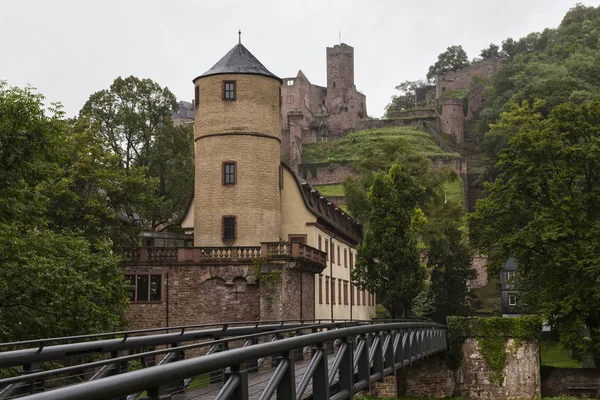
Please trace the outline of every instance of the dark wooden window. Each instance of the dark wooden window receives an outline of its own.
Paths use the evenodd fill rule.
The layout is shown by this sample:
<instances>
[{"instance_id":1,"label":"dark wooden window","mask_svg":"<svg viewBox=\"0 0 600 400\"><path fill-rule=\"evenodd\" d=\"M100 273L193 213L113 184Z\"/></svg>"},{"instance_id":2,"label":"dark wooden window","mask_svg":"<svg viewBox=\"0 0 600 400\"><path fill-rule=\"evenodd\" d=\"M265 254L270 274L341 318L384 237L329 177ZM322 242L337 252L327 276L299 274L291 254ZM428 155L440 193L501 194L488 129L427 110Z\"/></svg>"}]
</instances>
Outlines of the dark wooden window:
<instances>
[{"instance_id":1,"label":"dark wooden window","mask_svg":"<svg viewBox=\"0 0 600 400\"><path fill-rule=\"evenodd\" d=\"M360 290L357 288L356 298L356 302L357 306L360 306L361 304L361 294L362 290Z\"/></svg>"},{"instance_id":2,"label":"dark wooden window","mask_svg":"<svg viewBox=\"0 0 600 400\"><path fill-rule=\"evenodd\" d=\"M355 289L351 284L350 286L350 291L351 301L351 305L355 305L355 300L356 298L355 293ZM358 288L356 288L356 293L358 292Z\"/></svg>"},{"instance_id":3,"label":"dark wooden window","mask_svg":"<svg viewBox=\"0 0 600 400\"><path fill-rule=\"evenodd\" d=\"M335 263L335 246L333 242L331 242L331 253L332 263Z\"/></svg>"},{"instance_id":4,"label":"dark wooden window","mask_svg":"<svg viewBox=\"0 0 600 400\"><path fill-rule=\"evenodd\" d=\"M236 238L236 217L234 216L224 216L223 219L223 241L234 241Z\"/></svg>"},{"instance_id":5,"label":"dark wooden window","mask_svg":"<svg viewBox=\"0 0 600 400\"><path fill-rule=\"evenodd\" d=\"M354 266L354 258L353 253L350 249L349 254L350 264L350 268L353 268Z\"/></svg>"},{"instance_id":6,"label":"dark wooden window","mask_svg":"<svg viewBox=\"0 0 600 400\"><path fill-rule=\"evenodd\" d=\"M226 162L223 162L222 167L222 177L223 175L222 181L223 185L235 185L236 183L236 171L237 167L236 162L230 161Z\"/></svg>"},{"instance_id":7,"label":"dark wooden window","mask_svg":"<svg viewBox=\"0 0 600 400\"><path fill-rule=\"evenodd\" d=\"M343 285L344 291L344 305L348 305L348 281L344 281Z\"/></svg>"},{"instance_id":8,"label":"dark wooden window","mask_svg":"<svg viewBox=\"0 0 600 400\"><path fill-rule=\"evenodd\" d=\"M335 305L336 303L335 290L335 283L336 279L335 278L331 278L332 285L331 286L331 290L332 304Z\"/></svg>"},{"instance_id":9,"label":"dark wooden window","mask_svg":"<svg viewBox=\"0 0 600 400\"><path fill-rule=\"evenodd\" d=\"M199 86L195 86L195 100L194 104L196 108L197 107L199 106L200 98L200 93Z\"/></svg>"},{"instance_id":10,"label":"dark wooden window","mask_svg":"<svg viewBox=\"0 0 600 400\"><path fill-rule=\"evenodd\" d=\"M320 235L318 235L318 249L321 250L322 248L322 239Z\"/></svg>"},{"instance_id":11,"label":"dark wooden window","mask_svg":"<svg viewBox=\"0 0 600 400\"><path fill-rule=\"evenodd\" d=\"M329 300L330 282L329 277L326 276L325 279L325 296L326 304L329 304Z\"/></svg>"},{"instance_id":12,"label":"dark wooden window","mask_svg":"<svg viewBox=\"0 0 600 400\"><path fill-rule=\"evenodd\" d=\"M342 280L340 279L338 279L338 304L342 305Z\"/></svg>"},{"instance_id":13,"label":"dark wooden window","mask_svg":"<svg viewBox=\"0 0 600 400\"><path fill-rule=\"evenodd\" d=\"M307 242L307 235L305 234L289 234L288 237L289 242L296 242L304 244L308 243Z\"/></svg>"},{"instance_id":14,"label":"dark wooden window","mask_svg":"<svg viewBox=\"0 0 600 400\"><path fill-rule=\"evenodd\" d=\"M342 266L341 265L340 248L340 247L338 244L337 249L337 261L338 265Z\"/></svg>"},{"instance_id":15,"label":"dark wooden window","mask_svg":"<svg viewBox=\"0 0 600 400\"><path fill-rule=\"evenodd\" d=\"M348 267L347 251L348 250L344 249L344 267Z\"/></svg>"},{"instance_id":16,"label":"dark wooden window","mask_svg":"<svg viewBox=\"0 0 600 400\"><path fill-rule=\"evenodd\" d=\"M326 239L324 243L324 250L326 254L326 259L328 263L329 261L329 241Z\"/></svg>"},{"instance_id":17,"label":"dark wooden window","mask_svg":"<svg viewBox=\"0 0 600 400\"><path fill-rule=\"evenodd\" d=\"M235 101L236 99L236 81L223 81L223 100L226 101Z\"/></svg>"},{"instance_id":18,"label":"dark wooden window","mask_svg":"<svg viewBox=\"0 0 600 400\"><path fill-rule=\"evenodd\" d=\"M366 300L366 292L363 288L362 293L362 302L363 306L366 306L367 305Z\"/></svg>"},{"instance_id":19,"label":"dark wooden window","mask_svg":"<svg viewBox=\"0 0 600 400\"><path fill-rule=\"evenodd\" d=\"M323 277L320 273L319 278L319 304L321 304L323 303L322 294L323 296L322 289L322 285Z\"/></svg>"},{"instance_id":20,"label":"dark wooden window","mask_svg":"<svg viewBox=\"0 0 600 400\"><path fill-rule=\"evenodd\" d=\"M133 274L131 275L125 275L125 279L131 286L129 294L129 300L133 302L159 302L162 298L162 275L142 274Z\"/></svg>"}]
</instances>

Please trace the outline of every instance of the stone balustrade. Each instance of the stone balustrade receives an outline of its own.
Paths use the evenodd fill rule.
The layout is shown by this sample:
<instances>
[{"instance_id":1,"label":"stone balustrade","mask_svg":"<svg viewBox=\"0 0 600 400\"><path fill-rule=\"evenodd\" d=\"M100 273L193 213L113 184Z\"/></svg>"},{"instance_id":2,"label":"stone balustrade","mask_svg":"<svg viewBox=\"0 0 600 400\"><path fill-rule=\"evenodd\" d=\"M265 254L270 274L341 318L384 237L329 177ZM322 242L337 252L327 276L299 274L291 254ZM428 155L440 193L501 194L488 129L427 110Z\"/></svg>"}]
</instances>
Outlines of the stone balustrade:
<instances>
[{"instance_id":1,"label":"stone balustrade","mask_svg":"<svg viewBox=\"0 0 600 400\"><path fill-rule=\"evenodd\" d=\"M327 253L302 243L294 242L267 242L257 246L247 246L181 247L142 247L128 250L126 256L128 261L134 263L150 262L154 263L161 262L175 263L188 262L221 262L250 261L259 257L297 259L309 261L313 263L326 265Z\"/></svg>"}]
</instances>

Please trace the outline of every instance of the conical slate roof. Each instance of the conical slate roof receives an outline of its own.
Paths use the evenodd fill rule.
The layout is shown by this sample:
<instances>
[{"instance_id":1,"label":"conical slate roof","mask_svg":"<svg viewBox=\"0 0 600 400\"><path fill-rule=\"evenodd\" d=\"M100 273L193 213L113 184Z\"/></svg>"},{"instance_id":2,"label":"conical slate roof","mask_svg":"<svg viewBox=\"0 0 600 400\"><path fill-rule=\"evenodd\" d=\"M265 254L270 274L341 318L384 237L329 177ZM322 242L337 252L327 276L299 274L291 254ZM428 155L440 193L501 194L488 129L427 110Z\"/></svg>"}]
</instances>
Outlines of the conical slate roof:
<instances>
[{"instance_id":1,"label":"conical slate roof","mask_svg":"<svg viewBox=\"0 0 600 400\"><path fill-rule=\"evenodd\" d=\"M235 46L220 60L210 69L196 78L194 81L199 78L213 75L224 74L255 74L270 77L278 80L282 82L280 78L273 74L268 70L240 43Z\"/></svg>"}]
</instances>

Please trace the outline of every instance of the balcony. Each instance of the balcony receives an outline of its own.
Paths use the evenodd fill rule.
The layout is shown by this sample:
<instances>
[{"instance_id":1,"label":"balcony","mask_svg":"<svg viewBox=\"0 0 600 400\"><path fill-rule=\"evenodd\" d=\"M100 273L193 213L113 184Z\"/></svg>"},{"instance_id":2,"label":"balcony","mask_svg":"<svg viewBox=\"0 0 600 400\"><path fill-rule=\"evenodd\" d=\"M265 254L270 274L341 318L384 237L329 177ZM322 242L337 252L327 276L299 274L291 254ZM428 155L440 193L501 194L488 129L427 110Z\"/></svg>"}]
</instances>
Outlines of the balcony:
<instances>
[{"instance_id":1,"label":"balcony","mask_svg":"<svg viewBox=\"0 0 600 400\"><path fill-rule=\"evenodd\" d=\"M125 264L175 265L250 263L256 259L263 258L269 261L293 261L303 266L319 272L327 265L327 253L302 243L294 242L265 242L258 246L200 247L143 247L131 249L127 252Z\"/></svg>"}]
</instances>

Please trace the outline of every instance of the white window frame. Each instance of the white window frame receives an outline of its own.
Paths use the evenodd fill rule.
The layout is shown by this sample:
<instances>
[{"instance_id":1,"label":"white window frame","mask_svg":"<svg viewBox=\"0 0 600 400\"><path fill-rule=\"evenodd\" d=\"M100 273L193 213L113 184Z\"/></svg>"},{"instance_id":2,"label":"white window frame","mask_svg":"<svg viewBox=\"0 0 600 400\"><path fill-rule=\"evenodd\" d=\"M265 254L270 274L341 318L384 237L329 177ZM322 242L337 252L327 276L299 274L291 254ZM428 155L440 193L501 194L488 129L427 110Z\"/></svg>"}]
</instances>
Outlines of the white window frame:
<instances>
[{"instance_id":1,"label":"white window frame","mask_svg":"<svg viewBox=\"0 0 600 400\"><path fill-rule=\"evenodd\" d=\"M508 302L509 306L513 307L517 305L518 299L518 297L516 293L509 293L508 296Z\"/></svg>"}]
</instances>

